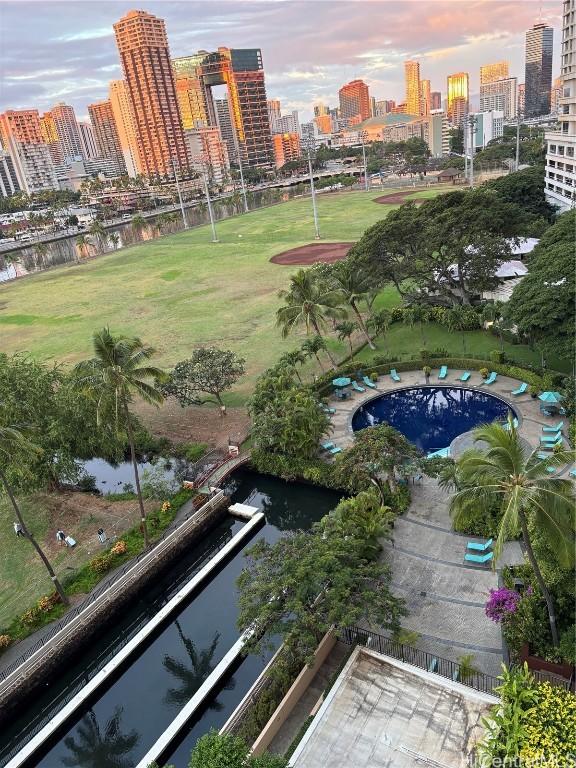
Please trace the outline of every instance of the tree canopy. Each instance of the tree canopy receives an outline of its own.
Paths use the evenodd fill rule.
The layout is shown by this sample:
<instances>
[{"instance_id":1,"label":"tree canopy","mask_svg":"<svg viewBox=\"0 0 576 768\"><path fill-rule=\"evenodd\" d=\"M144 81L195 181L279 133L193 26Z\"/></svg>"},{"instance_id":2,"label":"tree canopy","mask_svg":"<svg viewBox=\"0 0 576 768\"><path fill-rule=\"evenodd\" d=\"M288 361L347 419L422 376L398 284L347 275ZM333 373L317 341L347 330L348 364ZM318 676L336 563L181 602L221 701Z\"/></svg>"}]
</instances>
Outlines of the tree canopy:
<instances>
[{"instance_id":1,"label":"tree canopy","mask_svg":"<svg viewBox=\"0 0 576 768\"><path fill-rule=\"evenodd\" d=\"M245 360L229 350L221 350L215 347L205 347L194 350L191 358L178 362L170 373L167 381L160 386L164 396L172 396L176 398L181 406L200 405L207 402L214 402L223 406L222 394L233 386L245 372Z\"/></svg>"},{"instance_id":2,"label":"tree canopy","mask_svg":"<svg viewBox=\"0 0 576 768\"><path fill-rule=\"evenodd\" d=\"M214 729L199 738L192 752L190 761L189 768L285 768L287 761L283 757L266 753L258 756L250 755L250 748L242 738L228 733L220 733Z\"/></svg>"},{"instance_id":3,"label":"tree canopy","mask_svg":"<svg viewBox=\"0 0 576 768\"><path fill-rule=\"evenodd\" d=\"M508 202L515 203L533 215L543 218L547 221L552 221L554 214L554 208L547 200L544 193L544 167L541 163L487 182L484 187L496 190L502 198Z\"/></svg>"}]
</instances>

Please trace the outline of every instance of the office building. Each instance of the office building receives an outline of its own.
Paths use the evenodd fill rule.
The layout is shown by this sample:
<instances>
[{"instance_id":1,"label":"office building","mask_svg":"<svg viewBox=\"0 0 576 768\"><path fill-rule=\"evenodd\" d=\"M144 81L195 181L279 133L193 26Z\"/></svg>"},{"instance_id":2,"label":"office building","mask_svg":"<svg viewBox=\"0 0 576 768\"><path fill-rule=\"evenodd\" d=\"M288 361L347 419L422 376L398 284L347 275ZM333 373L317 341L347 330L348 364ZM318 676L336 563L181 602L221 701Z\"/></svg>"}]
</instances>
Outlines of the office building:
<instances>
[{"instance_id":1,"label":"office building","mask_svg":"<svg viewBox=\"0 0 576 768\"><path fill-rule=\"evenodd\" d=\"M217 52L209 53L203 57L201 65L201 78L206 94L210 125L216 125L217 120L212 94L212 87L222 85L227 85L227 95L232 123L242 158L242 162L250 166L270 167L273 162L273 153L262 56L260 49L230 49L221 46Z\"/></svg>"},{"instance_id":2,"label":"office building","mask_svg":"<svg viewBox=\"0 0 576 768\"><path fill-rule=\"evenodd\" d=\"M524 116L525 114L525 84L521 83L522 84L518 84L517 95L517 109L519 115Z\"/></svg>"},{"instance_id":3,"label":"office building","mask_svg":"<svg viewBox=\"0 0 576 768\"><path fill-rule=\"evenodd\" d=\"M104 101L88 105L88 110L93 128L95 141L98 152L98 158L105 158L112 162L116 170L116 175L122 175L126 173L126 167L118 132L110 100Z\"/></svg>"},{"instance_id":4,"label":"office building","mask_svg":"<svg viewBox=\"0 0 576 768\"><path fill-rule=\"evenodd\" d=\"M222 185L227 178L230 165L226 142L222 139L218 127L199 127L185 130L184 134L187 143L192 169L201 176L206 178L208 182Z\"/></svg>"},{"instance_id":5,"label":"office building","mask_svg":"<svg viewBox=\"0 0 576 768\"><path fill-rule=\"evenodd\" d=\"M268 113L270 126L272 132L276 132L276 122L281 116L281 105L280 100L276 99L267 100Z\"/></svg>"},{"instance_id":6,"label":"office building","mask_svg":"<svg viewBox=\"0 0 576 768\"><path fill-rule=\"evenodd\" d=\"M405 102L399 104L395 104L390 110L391 115L392 114L407 114L406 106Z\"/></svg>"},{"instance_id":7,"label":"office building","mask_svg":"<svg viewBox=\"0 0 576 768\"><path fill-rule=\"evenodd\" d=\"M82 157L82 144L77 120L73 108L61 102L51 108L50 113L52 117L64 159Z\"/></svg>"},{"instance_id":8,"label":"office building","mask_svg":"<svg viewBox=\"0 0 576 768\"><path fill-rule=\"evenodd\" d=\"M320 102L319 102L315 104L313 109L314 113L314 117L318 117L324 115L329 114L329 109L327 106Z\"/></svg>"},{"instance_id":9,"label":"office building","mask_svg":"<svg viewBox=\"0 0 576 768\"><path fill-rule=\"evenodd\" d=\"M178 105L173 71L164 21L144 11L136 10L129 12L114 25L115 36L125 81L126 81L135 124L138 154L139 173L146 174L172 175L174 162L183 169L189 168L188 157Z\"/></svg>"},{"instance_id":10,"label":"office building","mask_svg":"<svg viewBox=\"0 0 576 768\"><path fill-rule=\"evenodd\" d=\"M339 116L344 119L349 120L357 116L363 121L370 118L370 100L368 87L362 80L356 79L344 85L339 91Z\"/></svg>"},{"instance_id":11,"label":"office building","mask_svg":"<svg viewBox=\"0 0 576 768\"><path fill-rule=\"evenodd\" d=\"M12 159L8 152L0 149L0 197L8 197L20 191L20 187Z\"/></svg>"},{"instance_id":12,"label":"office building","mask_svg":"<svg viewBox=\"0 0 576 768\"><path fill-rule=\"evenodd\" d=\"M285 115L281 115L277 118L272 133L295 133L300 134L300 127L298 111L294 110L290 113Z\"/></svg>"},{"instance_id":13,"label":"office building","mask_svg":"<svg viewBox=\"0 0 576 768\"><path fill-rule=\"evenodd\" d=\"M549 114L550 110L552 77L553 37L553 28L541 23L537 23L526 34L525 67L525 116L529 118Z\"/></svg>"},{"instance_id":14,"label":"office building","mask_svg":"<svg viewBox=\"0 0 576 768\"><path fill-rule=\"evenodd\" d=\"M442 109L442 101L441 92L437 91L432 91L430 96L431 106L431 111L436 111Z\"/></svg>"},{"instance_id":15,"label":"office building","mask_svg":"<svg viewBox=\"0 0 576 768\"><path fill-rule=\"evenodd\" d=\"M406 110L408 114L417 115L421 114L421 99L420 76L420 64L416 61L404 61L405 95Z\"/></svg>"},{"instance_id":16,"label":"office building","mask_svg":"<svg viewBox=\"0 0 576 768\"><path fill-rule=\"evenodd\" d=\"M447 110L448 118L453 124L457 126L461 124L464 117L468 114L469 108L469 73L461 72L447 76Z\"/></svg>"},{"instance_id":17,"label":"office building","mask_svg":"<svg viewBox=\"0 0 576 768\"><path fill-rule=\"evenodd\" d=\"M98 155L93 128L90 122L79 121L78 123L82 145L82 154L85 159L93 159Z\"/></svg>"},{"instance_id":18,"label":"office building","mask_svg":"<svg viewBox=\"0 0 576 768\"><path fill-rule=\"evenodd\" d=\"M553 81L551 93L551 114L556 115L558 114L560 106L560 99L562 95L563 86L562 81L562 77L558 77Z\"/></svg>"},{"instance_id":19,"label":"office building","mask_svg":"<svg viewBox=\"0 0 576 768\"><path fill-rule=\"evenodd\" d=\"M64 158L55 123L51 112L45 112L40 119L41 132L44 141L47 145L54 167L64 162Z\"/></svg>"},{"instance_id":20,"label":"office building","mask_svg":"<svg viewBox=\"0 0 576 768\"><path fill-rule=\"evenodd\" d=\"M324 134L328 134L332 133L332 117L328 114L323 114L315 117L314 122L316 125L319 133Z\"/></svg>"},{"instance_id":21,"label":"office building","mask_svg":"<svg viewBox=\"0 0 576 768\"><path fill-rule=\"evenodd\" d=\"M58 189L58 184L52 161L48 147L43 138L38 110L9 110L0 115L0 136L3 148L11 157L14 170L20 188L28 194L49 189Z\"/></svg>"},{"instance_id":22,"label":"office building","mask_svg":"<svg viewBox=\"0 0 576 768\"><path fill-rule=\"evenodd\" d=\"M545 194L548 201L562 212L574 207L576 200L576 0L563 0L563 18L561 64L562 91L560 96L558 120L561 130L547 133L545 137L547 144L545 186Z\"/></svg>"},{"instance_id":23,"label":"office building","mask_svg":"<svg viewBox=\"0 0 576 768\"><path fill-rule=\"evenodd\" d=\"M471 114L474 119L473 128L470 129L470 134L473 139L474 150L481 150L491 141L503 135L504 121L505 117L503 111L491 110L493 111L484 111Z\"/></svg>"},{"instance_id":24,"label":"office building","mask_svg":"<svg viewBox=\"0 0 576 768\"><path fill-rule=\"evenodd\" d=\"M491 64L480 66L480 85L492 83L496 81L509 78L509 63L506 61L502 61Z\"/></svg>"},{"instance_id":25,"label":"office building","mask_svg":"<svg viewBox=\"0 0 576 768\"><path fill-rule=\"evenodd\" d=\"M480 85L480 112L495 110L503 111L506 120L513 119L517 114L517 94L518 90L517 77L495 80Z\"/></svg>"},{"instance_id":26,"label":"office building","mask_svg":"<svg viewBox=\"0 0 576 768\"><path fill-rule=\"evenodd\" d=\"M208 121L205 100L201 82L198 78L178 77L175 82L177 101L183 128L186 130L198 127L207 127Z\"/></svg>"},{"instance_id":27,"label":"office building","mask_svg":"<svg viewBox=\"0 0 576 768\"><path fill-rule=\"evenodd\" d=\"M420 114L425 116L431 113L431 87L430 80L425 79L420 81Z\"/></svg>"},{"instance_id":28,"label":"office building","mask_svg":"<svg viewBox=\"0 0 576 768\"><path fill-rule=\"evenodd\" d=\"M450 131L449 122L446 114L442 112L437 112L436 114L432 114L427 117L427 127L424 137L431 153L432 157L438 158L448 156L450 152Z\"/></svg>"},{"instance_id":29,"label":"office building","mask_svg":"<svg viewBox=\"0 0 576 768\"><path fill-rule=\"evenodd\" d=\"M298 159L301 155L300 138L299 133L284 133L280 134L274 134L272 138L273 142L275 163L277 169L283 167L287 162Z\"/></svg>"},{"instance_id":30,"label":"office building","mask_svg":"<svg viewBox=\"0 0 576 768\"><path fill-rule=\"evenodd\" d=\"M134 177L138 175L138 169L142 166L138 154L138 145L135 116L134 115L126 81L122 80L110 81L109 88L109 100L126 171L129 176Z\"/></svg>"},{"instance_id":31,"label":"office building","mask_svg":"<svg viewBox=\"0 0 576 768\"><path fill-rule=\"evenodd\" d=\"M235 134L229 107L229 103L227 98L215 99L214 103L217 125L220 131L220 135L226 144L229 158L232 163L238 164L236 144L235 141Z\"/></svg>"}]
</instances>

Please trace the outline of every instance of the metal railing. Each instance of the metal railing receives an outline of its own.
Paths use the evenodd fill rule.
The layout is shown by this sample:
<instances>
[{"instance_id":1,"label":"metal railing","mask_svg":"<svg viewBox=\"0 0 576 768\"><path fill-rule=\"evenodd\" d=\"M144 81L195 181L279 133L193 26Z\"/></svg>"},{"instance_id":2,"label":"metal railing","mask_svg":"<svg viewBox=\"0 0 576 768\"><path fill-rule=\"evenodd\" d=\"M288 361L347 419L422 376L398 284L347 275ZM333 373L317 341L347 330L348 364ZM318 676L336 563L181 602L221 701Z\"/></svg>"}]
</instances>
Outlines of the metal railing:
<instances>
[{"instance_id":1,"label":"metal railing","mask_svg":"<svg viewBox=\"0 0 576 768\"><path fill-rule=\"evenodd\" d=\"M369 630L358 627L349 627L340 632L339 639L343 642L350 645L362 645L370 649L389 656L445 678L461 683L484 693L493 694L494 689L501 683L498 678L476 671L472 672L456 662L416 648L402 644Z\"/></svg>"},{"instance_id":2,"label":"metal railing","mask_svg":"<svg viewBox=\"0 0 576 768\"><path fill-rule=\"evenodd\" d=\"M84 611L95 603L101 596L115 585L144 560L156 556L163 548L162 546L165 540L193 518L195 522L202 522L213 508L223 497L223 491L208 500L198 511L193 507L181 520L173 522L162 534L152 549L146 550L133 558L98 585L85 600L75 607L71 609L57 622L45 630L39 640L14 661L0 670L0 683L4 682L36 653L45 646L60 632L73 622ZM0 686L0 695L4 692Z\"/></svg>"}]
</instances>

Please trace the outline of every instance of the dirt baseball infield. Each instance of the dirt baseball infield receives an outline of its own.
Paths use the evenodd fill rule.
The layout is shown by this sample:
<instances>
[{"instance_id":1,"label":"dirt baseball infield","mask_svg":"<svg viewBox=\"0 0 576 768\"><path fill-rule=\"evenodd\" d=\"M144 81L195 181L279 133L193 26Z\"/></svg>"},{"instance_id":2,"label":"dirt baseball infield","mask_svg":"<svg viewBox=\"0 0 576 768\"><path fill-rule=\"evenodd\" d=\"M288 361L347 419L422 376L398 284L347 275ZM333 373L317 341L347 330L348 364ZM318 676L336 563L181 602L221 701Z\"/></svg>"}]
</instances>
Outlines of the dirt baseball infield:
<instances>
[{"instance_id":1,"label":"dirt baseball infield","mask_svg":"<svg viewBox=\"0 0 576 768\"><path fill-rule=\"evenodd\" d=\"M309 265L320 262L327 263L332 263L344 259L354 243L346 242L335 242L331 243L314 243L288 250L274 256L270 260L272 263L284 265Z\"/></svg>"},{"instance_id":2,"label":"dirt baseball infield","mask_svg":"<svg viewBox=\"0 0 576 768\"><path fill-rule=\"evenodd\" d=\"M379 197L373 200L375 203L386 204L395 204L400 205L410 200L414 192L406 192L402 191ZM417 205L422 203L426 200L417 198L412 201Z\"/></svg>"}]
</instances>

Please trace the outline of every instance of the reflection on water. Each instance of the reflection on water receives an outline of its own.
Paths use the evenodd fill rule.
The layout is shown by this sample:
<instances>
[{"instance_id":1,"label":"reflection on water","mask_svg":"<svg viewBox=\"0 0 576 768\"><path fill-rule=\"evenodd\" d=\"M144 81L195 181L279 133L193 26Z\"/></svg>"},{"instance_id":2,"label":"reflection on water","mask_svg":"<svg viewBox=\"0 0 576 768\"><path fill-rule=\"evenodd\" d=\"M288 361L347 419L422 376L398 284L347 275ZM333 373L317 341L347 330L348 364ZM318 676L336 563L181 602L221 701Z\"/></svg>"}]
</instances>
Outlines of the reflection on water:
<instances>
[{"instance_id":1,"label":"reflection on water","mask_svg":"<svg viewBox=\"0 0 576 768\"><path fill-rule=\"evenodd\" d=\"M370 402L360 408L353 417L352 426L355 431L385 422L397 429L425 453L447 447L459 435L485 423L506 420L511 409L500 399L486 392L461 388L439 387L418 387L389 393Z\"/></svg>"},{"instance_id":2,"label":"reflection on water","mask_svg":"<svg viewBox=\"0 0 576 768\"><path fill-rule=\"evenodd\" d=\"M64 743L69 753L62 757L61 764L67 768L130 768L133 764L130 754L139 741L139 734L134 730L124 733L121 727L122 707L116 707L112 716L101 727L93 710L89 711L82 719L74 736L65 738Z\"/></svg>"}]
</instances>

